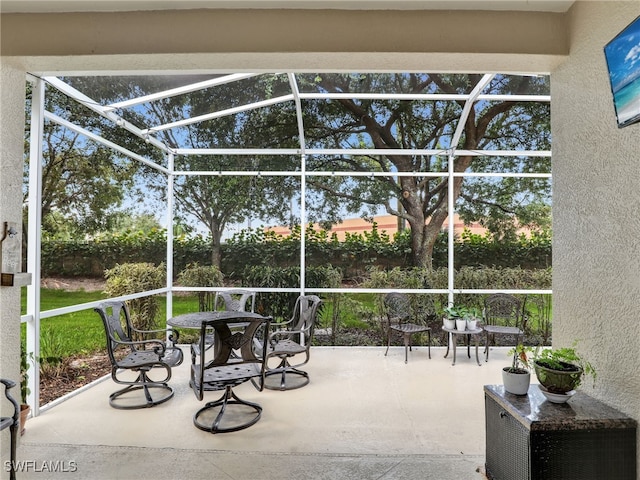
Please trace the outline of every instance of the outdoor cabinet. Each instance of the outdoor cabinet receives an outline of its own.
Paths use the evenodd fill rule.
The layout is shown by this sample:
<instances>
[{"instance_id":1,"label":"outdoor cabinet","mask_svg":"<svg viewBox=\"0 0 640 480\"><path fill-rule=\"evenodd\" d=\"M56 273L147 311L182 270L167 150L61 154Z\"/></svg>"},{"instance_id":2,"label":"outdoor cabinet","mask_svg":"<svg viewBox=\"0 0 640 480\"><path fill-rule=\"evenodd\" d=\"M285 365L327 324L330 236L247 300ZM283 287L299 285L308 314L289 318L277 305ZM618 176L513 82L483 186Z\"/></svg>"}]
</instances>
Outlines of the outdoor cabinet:
<instances>
[{"instance_id":1,"label":"outdoor cabinet","mask_svg":"<svg viewBox=\"0 0 640 480\"><path fill-rule=\"evenodd\" d=\"M493 480L636 480L636 421L607 405L592 398L580 391L565 404L557 404L547 401L536 385L531 385L527 395L518 396L505 392L503 385L488 385L484 387L485 393L486 449L486 475Z\"/></svg>"}]
</instances>

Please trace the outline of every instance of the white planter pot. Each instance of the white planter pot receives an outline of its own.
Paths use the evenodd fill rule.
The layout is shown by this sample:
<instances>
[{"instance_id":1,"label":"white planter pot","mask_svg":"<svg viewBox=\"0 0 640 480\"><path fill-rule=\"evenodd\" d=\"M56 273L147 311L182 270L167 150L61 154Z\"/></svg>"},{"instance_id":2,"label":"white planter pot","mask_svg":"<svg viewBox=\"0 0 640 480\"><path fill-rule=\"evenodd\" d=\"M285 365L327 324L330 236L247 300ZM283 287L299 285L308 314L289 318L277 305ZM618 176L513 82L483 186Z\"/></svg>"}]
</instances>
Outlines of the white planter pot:
<instances>
[{"instance_id":1,"label":"white planter pot","mask_svg":"<svg viewBox=\"0 0 640 480\"><path fill-rule=\"evenodd\" d=\"M512 373L508 372L509 367L504 367L502 373L503 382L505 390L510 393L517 395L527 395L530 383L530 373Z\"/></svg>"},{"instance_id":2,"label":"white planter pot","mask_svg":"<svg viewBox=\"0 0 640 480\"><path fill-rule=\"evenodd\" d=\"M455 329L456 325L456 324L455 320L447 318L443 318L443 326L446 328L451 329Z\"/></svg>"},{"instance_id":3,"label":"white planter pot","mask_svg":"<svg viewBox=\"0 0 640 480\"><path fill-rule=\"evenodd\" d=\"M456 323L456 329L462 331L464 331L466 328L466 323L467 323L465 319L459 320L457 319L455 323Z\"/></svg>"},{"instance_id":4,"label":"white planter pot","mask_svg":"<svg viewBox=\"0 0 640 480\"><path fill-rule=\"evenodd\" d=\"M467 320L467 328L470 330L475 330L477 326L477 319L473 319L475 320Z\"/></svg>"}]
</instances>

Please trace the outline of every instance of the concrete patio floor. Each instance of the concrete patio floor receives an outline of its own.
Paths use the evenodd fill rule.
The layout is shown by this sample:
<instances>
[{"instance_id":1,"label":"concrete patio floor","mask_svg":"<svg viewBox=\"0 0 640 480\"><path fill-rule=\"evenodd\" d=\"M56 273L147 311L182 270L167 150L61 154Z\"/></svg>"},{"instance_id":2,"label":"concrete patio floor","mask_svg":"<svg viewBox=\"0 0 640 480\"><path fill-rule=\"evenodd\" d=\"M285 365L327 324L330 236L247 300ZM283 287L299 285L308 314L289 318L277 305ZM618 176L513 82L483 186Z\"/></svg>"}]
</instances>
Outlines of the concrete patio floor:
<instances>
[{"instance_id":1,"label":"concrete patio floor","mask_svg":"<svg viewBox=\"0 0 640 480\"><path fill-rule=\"evenodd\" d=\"M150 409L119 410L109 407L107 396L118 388L109 378L29 419L18 453L18 459L25 462L17 478L28 479L194 479L236 480L253 479L405 479L470 480L483 478L485 441L483 385L501 383L501 368L508 364L507 348L493 348L488 363L476 364L473 349L469 360L464 349L458 348L457 364L453 367L443 347L432 348L432 359L428 360L426 347L413 348L408 364L404 364L404 348L393 346L386 358L382 347L313 347L307 369L311 379L309 386L296 390L258 392L249 382L234 389L242 399L258 402L264 408L260 422L240 432L213 435L196 429L192 422L193 413L205 403L198 401L188 386L189 358L175 369L170 383L175 389L174 399ZM207 392L205 401L219 397L219 392Z\"/></svg>"}]
</instances>

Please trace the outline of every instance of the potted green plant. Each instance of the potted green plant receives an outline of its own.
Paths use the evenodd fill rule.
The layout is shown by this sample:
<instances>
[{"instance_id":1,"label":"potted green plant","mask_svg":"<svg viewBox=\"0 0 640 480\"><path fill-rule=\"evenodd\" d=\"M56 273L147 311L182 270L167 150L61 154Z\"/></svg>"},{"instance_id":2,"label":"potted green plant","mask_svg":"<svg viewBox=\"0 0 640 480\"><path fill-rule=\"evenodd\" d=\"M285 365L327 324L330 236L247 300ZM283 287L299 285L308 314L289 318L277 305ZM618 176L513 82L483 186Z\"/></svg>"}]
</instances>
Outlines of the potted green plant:
<instances>
[{"instance_id":1,"label":"potted green plant","mask_svg":"<svg viewBox=\"0 0 640 480\"><path fill-rule=\"evenodd\" d=\"M473 307L471 308L467 308L465 312L465 319L467 323L467 328L470 330L474 330L477 328L477 324L480 320L480 313L478 307Z\"/></svg>"},{"instance_id":2,"label":"potted green plant","mask_svg":"<svg viewBox=\"0 0 640 480\"><path fill-rule=\"evenodd\" d=\"M460 307L450 306L443 309L443 311L446 316L443 317L443 324L445 328L454 329L456 328L456 320L462 317Z\"/></svg>"},{"instance_id":3,"label":"potted green plant","mask_svg":"<svg viewBox=\"0 0 640 480\"><path fill-rule=\"evenodd\" d=\"M584 376L591 377L595 383L596 372L592 365L577 352L574 343L572 347L552 348L538 348L535 354L533 362L536 376L542 386L541 390L550 394L545 396L552 401L566 401L582 383Z\"/></svg>"},{"instance_id":4,"label":"potted green plant","mask_svg":"<svg viewBox=\"0 0 640 480\"><path fill-rule=\"evenodd\" d=\"M517 395L527 395L530 383L530 373L531 363L528 354L534 350L530 347L526 347L520 343L507 353L512 356L512 362L511 366L504 367L502 373L503 383L505 391Z\"/></svg>"},{"instance_id":5,"label":"potted green plant","mask_svg":"<svg viewBox=\"0 0 640 480\"><path fill-rule=\"evenodd\" d=\"M468 329L472 330L476 328L479 317L479 312L477 308L470 308L463 306L448 306L443 311L447 316L443 318L443 323L446 328L462 330Z\"/></svg>"},{"instance_id":6,"label":"potted green plant","mask_svg":"<svg viewBox=\"0 0 640 480\"><path fill-rule=\"evenodd\" d=\"M25 431L25 425L30 411L30 407L27 402L27 398L30 392L28 385L29 376L28 373L29 365L25 346L24 343L21 347L21 355L20 374L21 380L20 384L21 392L20 419L20 434L23 435Z\"/></svg>"}]
</instances>

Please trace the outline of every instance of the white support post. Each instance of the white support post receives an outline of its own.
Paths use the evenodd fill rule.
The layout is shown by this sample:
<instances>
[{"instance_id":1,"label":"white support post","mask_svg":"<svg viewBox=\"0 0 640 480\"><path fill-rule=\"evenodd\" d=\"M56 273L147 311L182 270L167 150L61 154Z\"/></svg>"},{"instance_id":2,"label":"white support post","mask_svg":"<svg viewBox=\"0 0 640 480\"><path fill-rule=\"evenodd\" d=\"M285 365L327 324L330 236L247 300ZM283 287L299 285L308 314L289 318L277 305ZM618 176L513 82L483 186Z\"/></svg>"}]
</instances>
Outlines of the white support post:
<instances>
[{"instance_id":1,"label":"white support post","mask_svg":"<svg viewBox=\"0 0 640 480\"><path fill-rule=\"evenodd\" d=\"M300 294L303 295L305 291L306 283L306 258L305 254L306 248L306 223L307 219L306 210L306 155L302 154L301 157L301 196L300 207L301 227L300 250Z\"/></svg>"},{"instance_id":2,"label":"white support post","mask_svg":"<svg viewBox=\"0 0 640 480\"><path fill-rule=\"evenodd\" d=\"M447 186L448 204L448 260L447 264L448 268L448 302L449 306L452 306L454 301L454 284L455 280L454 269L454 240L455 236L454 213L455 204L454 199L454 168L455 156L452 149L448 157L448 184Z\"/></svg>"},{"instance_id":3,"label":"white support post","mask_svg":"<svg viewBox=\"0 0 640 480\"><path fill-rule=\"evenodd\" d=\"M302 111L299 88L294 74L289 73L288 77L292 92L297 114L297 122L300 146L301 164L301 174L300 179L301 185L300 189L301 197L300 209L301 225L300 258L300 294L303 295L305 291L306 281L306 260L305 256L306 244L306 204L306 141L305 137Z\"/></svg>"},{"instance_id":4,"label":"white support post","mask_svg":"<svg viewBox=\"0 0 640 480\"><path fill-rule=\"evenodd\" d=\"M45 82L40 79L35 79L32 90L32 101L29 164L28 228L27 271L32 273L32 282L27 287L27 297L26 312L28 319L26 323L26 348L29 378L27 384L29 391L26 402L31 406L32 415L36 417L39 413L39 396L40 374L39 370L40 344L40 297L41 275L41 235L42 175L42 152L44 121Z\"/></svg>"},{"instance_id":5,"label":"white support post","mask_svg":"<svg viewBox=\"0 0 640 480\"><path fill-rule=\"evenodd\" d=\"M173 153L168 153L168 168L171 173L167 175L167 205L166 220L167 240L166 263L167 274L166 285L168 290L166 297L166 316L167 320L173 316L172 310L173 300L173 277L174 267L173 263L174 251L174 244L173 225L175 198L174 197L174 157Z\"/></svg>"}]
</instances>

